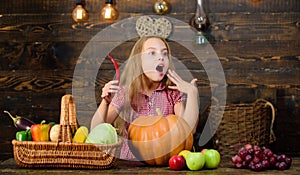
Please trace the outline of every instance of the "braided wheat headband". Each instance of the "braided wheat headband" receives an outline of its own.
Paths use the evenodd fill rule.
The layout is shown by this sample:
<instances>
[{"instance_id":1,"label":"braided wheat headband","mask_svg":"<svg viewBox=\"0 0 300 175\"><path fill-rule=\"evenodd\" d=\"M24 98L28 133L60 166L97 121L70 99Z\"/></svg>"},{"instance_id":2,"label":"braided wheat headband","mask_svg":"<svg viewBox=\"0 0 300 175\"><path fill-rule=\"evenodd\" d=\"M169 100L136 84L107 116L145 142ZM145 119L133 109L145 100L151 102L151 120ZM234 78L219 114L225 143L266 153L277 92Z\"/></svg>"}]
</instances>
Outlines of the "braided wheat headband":
<instances>
[{"instance_id":1,"label":"braided wheat headband","mask_svg":"<svg viewBox=\"0 0 300 175\"><path fill-rule=\"evenodd\" d=\"M138 18L136 22L136 30L138 34L140 37L149 36L158 36L164 38L168 38L172 31L172 26L171 22L167 19L162 17L160 18L155 19L148 16L143 16L139 18Z\"/></svg>"}]
</instances>

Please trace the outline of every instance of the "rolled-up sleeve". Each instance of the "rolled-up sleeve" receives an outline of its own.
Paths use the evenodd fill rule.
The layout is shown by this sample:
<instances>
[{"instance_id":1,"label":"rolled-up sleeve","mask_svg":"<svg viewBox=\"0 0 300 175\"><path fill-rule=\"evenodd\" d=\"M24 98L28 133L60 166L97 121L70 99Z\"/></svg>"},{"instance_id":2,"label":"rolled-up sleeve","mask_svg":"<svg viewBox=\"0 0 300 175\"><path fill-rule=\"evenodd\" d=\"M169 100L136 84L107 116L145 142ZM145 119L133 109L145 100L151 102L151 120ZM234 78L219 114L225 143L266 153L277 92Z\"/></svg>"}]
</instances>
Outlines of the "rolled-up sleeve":
<instances>
[{"instance_id":1,"label":"rolled-up sleeve","mask_svg":"<svg viewBox=\"0 0 300 175\"><path fill-rule=\"evenodd\" d=\"M113 97L111 104L112 105L116 108L117 112L117 113L121 113L120 112L124 104L125 100L124 92L124 88L120 88L120 89Z\"/></svg>"}]
</instances>

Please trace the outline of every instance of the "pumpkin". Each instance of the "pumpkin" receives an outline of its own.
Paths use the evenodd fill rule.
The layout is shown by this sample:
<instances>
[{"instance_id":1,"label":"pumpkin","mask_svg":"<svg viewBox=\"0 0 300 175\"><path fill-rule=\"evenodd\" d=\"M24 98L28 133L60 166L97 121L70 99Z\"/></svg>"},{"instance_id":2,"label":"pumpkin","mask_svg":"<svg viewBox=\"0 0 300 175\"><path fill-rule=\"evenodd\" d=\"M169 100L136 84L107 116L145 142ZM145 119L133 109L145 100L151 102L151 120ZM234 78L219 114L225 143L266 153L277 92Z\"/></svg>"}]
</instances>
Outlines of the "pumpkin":
<instances>
[{"instance_id":1,"label":"pumpkin","mask_svg":"<svg viewBox=\"0 0 300 175\"><path fill-rule=\"evenodd\" d=\"M128 144L130 149L137 159L151 165L156 165L163 166L168 165L168 161L173 155L177 155L180 151L185 150L191 150L193 146L193 137L191 129L184 119L172 114L173 115L164 116L160 115L154 116L141 116L134 120L130 125L128 131Z\"/></svg>"}]
</instances>

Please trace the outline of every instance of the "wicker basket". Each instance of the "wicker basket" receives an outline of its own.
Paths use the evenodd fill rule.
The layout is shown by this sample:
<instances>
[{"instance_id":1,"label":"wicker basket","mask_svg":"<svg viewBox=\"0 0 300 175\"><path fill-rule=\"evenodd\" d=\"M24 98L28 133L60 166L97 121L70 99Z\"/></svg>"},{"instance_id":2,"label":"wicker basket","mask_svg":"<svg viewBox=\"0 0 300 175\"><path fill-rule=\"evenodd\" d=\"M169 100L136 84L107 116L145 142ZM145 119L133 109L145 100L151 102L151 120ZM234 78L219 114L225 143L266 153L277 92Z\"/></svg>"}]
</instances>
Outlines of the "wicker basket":
<instances>
[{"instance_id":1,"label":"wicker basket","mask_svg":"<svg viewBox=\"0 0 300 175\"><path fill-rule=\"evenodd\" d=\"M59 140L58 142L45 142L23 141L12 140L14 154L14 158L16 162L20 167L27 168L44 168L48 167L59 168L69 168L92 169L106 169L112 167L115 163L119 157L120 151L122 145L122 141L120 138L118 143L114 144L100 144L78 143L72 143L72 134L78 127L78 125L76 117L75 106L73 102L73 97L70 95L66 95L62 97L61 108L60 127L61 125Z\"/></svg>"},{"instance_id":2,"label":"wicker basket","mask_svg":"<svg viewBox=\"0 0 300 175\"><path fill-rule=\"evenodd\" d=\"M275 110L273 105L269 102L263 99L259 99L254 102L247 104L233 104L227 105L222 108L219 106L211 106L208 111L212 111L210 123L210 127L212 131L216 131L213 137L213 142L214 148L218 150L221 155L229 157L235 155L242 146L248 143L255 145L264 146L268 145L275 140L275 136L273 132L273 125L275 118ZM223 116L221 109L225 109L224 110ZM219 125L217 124L221 121Z\"/></svg>"}]
</instances>

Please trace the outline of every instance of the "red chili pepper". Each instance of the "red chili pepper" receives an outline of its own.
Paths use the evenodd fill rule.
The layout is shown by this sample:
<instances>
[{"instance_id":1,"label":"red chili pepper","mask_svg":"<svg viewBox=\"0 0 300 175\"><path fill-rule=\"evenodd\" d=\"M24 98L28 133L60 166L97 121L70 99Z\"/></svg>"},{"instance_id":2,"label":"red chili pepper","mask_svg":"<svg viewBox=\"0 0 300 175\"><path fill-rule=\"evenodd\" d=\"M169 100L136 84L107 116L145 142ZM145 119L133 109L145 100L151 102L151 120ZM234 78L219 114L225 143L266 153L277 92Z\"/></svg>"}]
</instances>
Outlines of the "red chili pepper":
<instances>
[{"instance_id":1,"label":"red chili pepper","mask_svg":"<svg viewBox=\"0 0 300 175\"><path fill-rule=\"evenodd\" d=\"M118 80L119 82L120 78L120 74L118 65L114 58L112 57L108 54L107 57L113 62L116 73L116 80Z\"/></svg>"}]
</instances>

